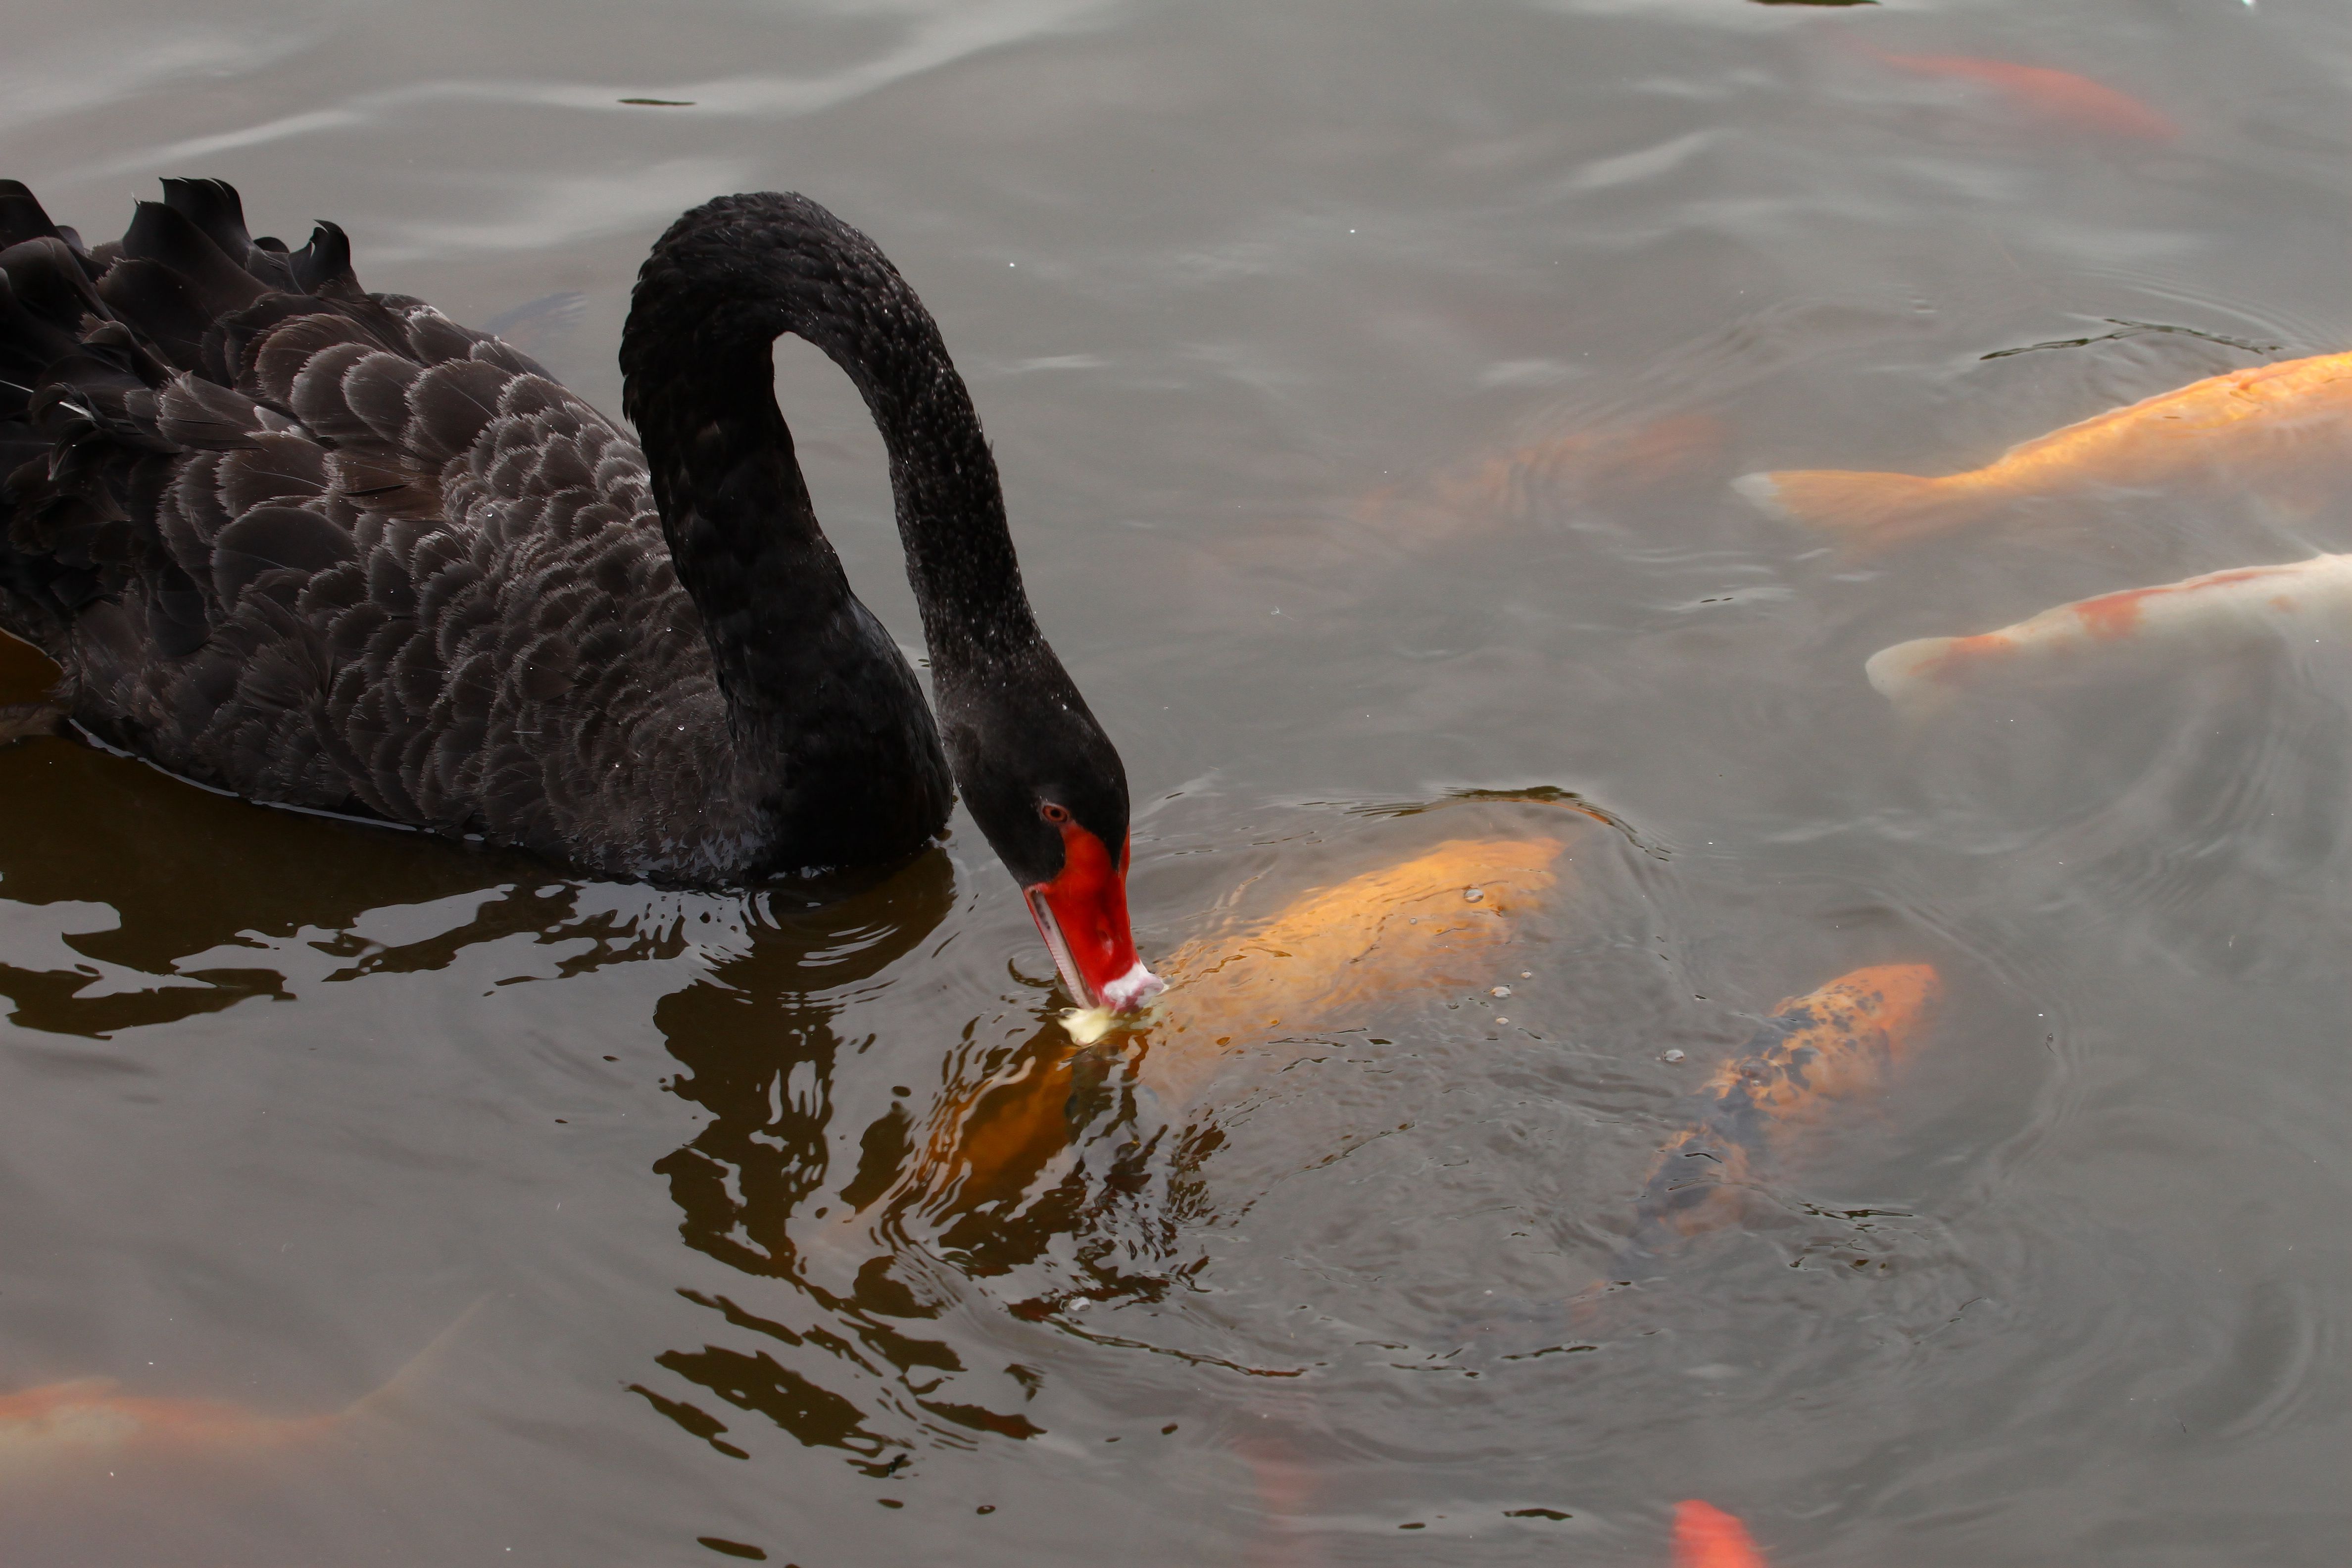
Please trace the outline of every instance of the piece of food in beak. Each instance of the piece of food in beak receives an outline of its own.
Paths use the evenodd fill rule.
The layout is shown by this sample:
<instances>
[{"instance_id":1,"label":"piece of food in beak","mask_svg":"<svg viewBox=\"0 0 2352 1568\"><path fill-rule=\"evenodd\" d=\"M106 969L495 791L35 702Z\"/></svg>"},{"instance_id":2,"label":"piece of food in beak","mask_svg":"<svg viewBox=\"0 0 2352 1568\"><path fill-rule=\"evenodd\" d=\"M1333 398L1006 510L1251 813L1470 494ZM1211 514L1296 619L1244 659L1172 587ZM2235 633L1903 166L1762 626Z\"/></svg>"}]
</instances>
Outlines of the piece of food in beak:
<instances>
[{"instance_id":1,"label":"piece of food in beak","mask_svg":"<svg viewBox=\"0 0 2352 1568\"><path fill-rule=\"evenodd\" d=\"M1978 681L2095 666L2105 657L2129 657L2135 663L2163 657L2212 656L2282 637L2342 640L2352 634L2352 555L2322 555L2303 562L2221 571L2171 584L2113 593L2052 608L2000 630L1967 637L1922 638L1885 648L1867 660L1864 670L1873 687L1900 706L1920 712Z\"/></svg>"}]
</instances>

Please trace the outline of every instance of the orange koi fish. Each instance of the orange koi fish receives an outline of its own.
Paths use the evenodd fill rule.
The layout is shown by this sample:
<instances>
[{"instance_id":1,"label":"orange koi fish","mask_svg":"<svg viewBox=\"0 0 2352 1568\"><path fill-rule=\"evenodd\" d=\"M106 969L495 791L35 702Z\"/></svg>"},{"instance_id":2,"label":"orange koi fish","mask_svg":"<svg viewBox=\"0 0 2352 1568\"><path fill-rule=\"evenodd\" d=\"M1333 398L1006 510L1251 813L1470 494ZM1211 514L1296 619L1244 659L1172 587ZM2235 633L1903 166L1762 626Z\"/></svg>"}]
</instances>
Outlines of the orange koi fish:
<instances>
[{"instance_id":1,"label":"orange koi fish","mask_svg":"<svg viewBox=\"0 0 2352 1568\"><path fill-rule=\"evenodd\" d=\"M1188 1102L1236 1042L1281 1031L1329 1028L1361 1022L1377 1002L1411 992L1437 993L1476 984L1490 978L1500 951L1512 941L1517 917L1538 906L1560 878L1553 868L1566 846L1560 838L1449 840L1413 858L1301 895L1270 920L1237 934L1187 942L1170 960L1171 974L1182 977L1146 1031L1139 1077L1168 1105Z\"/></svg>"},{"instance_id":2,"label":"orange koi fish","mask_svg":"<svg viewBox=\"0 0 2352 1568\"><path fill-rule=\"evenodd\" d=\"M1768 1568L1765 1560L1739 1519L1702 1500L1694 1499L1682 1501L1676 1507L1674 1537L1675 1568Z\"/></svg>"},{"instance_id":3,"label":"orange koi fish","mask_svg":"<svg viewBox=\"0 0 2352 1568\"><path fill-rule=\"evenodd\" d=\"M1360 1022L1378 1002L1409 993L1455 990L1488 981L1517 921L1558 883L1561 838L1450 840L1408 860L1305 893L1271 918L1232 934L1194 940L1179 948L1163 967L1171 987L1133 1031L1136 1077L1171 1111L1187 1105L1240 1047L1287 1030L1311 1030ZM934 1116L919 1156L892 1192L922 1194L926 1207L962 1209L1016 1197L1071 1139L1068 1106L1101 1019L1078 1013L1031 1042L988 1081L945 1102Z\"/></svg>"},{"instance_id":4,"label":"orange koi fish","mask_svg":"<svg viewBox=\"0 0 2352 1568\"><path fill-rule=\"evenodd\" d=\"M2137 653L2222 653L2288 635L2339 641L2352 635L2352 555L2338 554L2288 563L2221 571L2168 584L2121 591L2052 608L2005 628L1975 636L1921 638L1887 647L1869 658L1864 669L1872 686L1901 706L1919 711L1977 680L1997 675L2046 672L2091 662L2116 645L2129 643Z\"/></svg>"},{"instance_id":5,"label":"orange koi fish","mask_svg":"<svg viewBox=\"0 0 2352 1568\"><path fill-rule=\"evenodd\" d=\"M340 1414L296 1417L268 1417L226 1403L191 1399L145 1398L118 1394L112 1379L89 1379L47 1385L0 1397L0 1469L14 1470L34 1466L115 1459L138 1453L191 1456L259 1452L308 1446L323 1437L341 1417Z\"/></svg>"},{"instance_id":6,"label":"orange koi fish","mask_svg":"<svg viewBox=\"0 0 2352 1568\"><path fill-rule=\"evenodd\" d=\"M2136 98L2091 79L2064 70L1964 56L1900 54L1863 45L1865 53L1884 64L1916 75L1976 82L1992 89L2017 109L2042 120L2095 133L2155 142L2170 142L2178 137L2179 129L2170 119Z\"/></svg>"},{"instance_id":7,"label":"orange koi fish","mask_svg":"<svg viewBox=\"0 0 2352 1568\"><path fill-rule=\"evenodd\" d=\"M478 1310L486 1296L467 1310L383 1385L340 1411L303 1416L270 1416L218 1400L125 1396L112 1379L78 1379L0 1396L0 1481L61 1468L118 1464L131 1459L229 1459L311 1447L331 1437L355 1417L380 1412L404 1393Z\"/></svg>"},{"instance_id":8,"label":"orange koi fish","mask_svg":"<svg viewBox=\"0 0 2352 1568\"><path fill-rule=\"evenodd\" d=\"M2221 374L2107 412L2021 444L1987 467L1942 477L1837 470L1790 470L1747 475L1734 481L1735 488L1772 515L1884 543L1945 531L2027 496L2096 485L2149 487L2212 467L2246 464L2293 440L2320 436L2340 440L2352 422L2352 353L2336 353L2267 364Z\"/></svg>"},{"instance_id":9,"label":"orange koi fish","mask_svg":"<svg viewBox=\"0 0 2352 1568\"><path fill-rule=\"evenodd\" d=\"M1823 1105L1878 1089L1940 1001L1941 980L1932 964L1875 965L1854 971L1805 996L1782 1001L1737 1058L1726 1063L1702 1090L1696 1123L1664 1147L1637 1206L1633 1245L1643 1252L1737 1222L1741 1194L1760 1162L1813 1122Z\"/></svg>"}]
</instances>

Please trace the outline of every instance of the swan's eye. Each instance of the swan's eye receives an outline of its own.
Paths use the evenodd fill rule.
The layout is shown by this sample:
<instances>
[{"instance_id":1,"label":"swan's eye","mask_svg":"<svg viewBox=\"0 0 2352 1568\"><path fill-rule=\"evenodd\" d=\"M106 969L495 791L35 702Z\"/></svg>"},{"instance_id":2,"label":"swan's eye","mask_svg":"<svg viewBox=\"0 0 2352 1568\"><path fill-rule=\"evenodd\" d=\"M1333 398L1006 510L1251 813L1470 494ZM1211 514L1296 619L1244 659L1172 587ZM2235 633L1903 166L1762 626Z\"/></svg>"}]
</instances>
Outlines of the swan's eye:
<instances>
[{"instance_id":1,"label":"swan's eye","mask_svg":"<svg viewBox=\"0 0 2352 1568\"><path fill-rule=\"evenodd\" d=\"M1071 819L1071 814L1066 808L1054 802L1044 802L1039 805L1039 815L1047 822L1057 826L1068 823Z\"/></svg>"}]
</instances>

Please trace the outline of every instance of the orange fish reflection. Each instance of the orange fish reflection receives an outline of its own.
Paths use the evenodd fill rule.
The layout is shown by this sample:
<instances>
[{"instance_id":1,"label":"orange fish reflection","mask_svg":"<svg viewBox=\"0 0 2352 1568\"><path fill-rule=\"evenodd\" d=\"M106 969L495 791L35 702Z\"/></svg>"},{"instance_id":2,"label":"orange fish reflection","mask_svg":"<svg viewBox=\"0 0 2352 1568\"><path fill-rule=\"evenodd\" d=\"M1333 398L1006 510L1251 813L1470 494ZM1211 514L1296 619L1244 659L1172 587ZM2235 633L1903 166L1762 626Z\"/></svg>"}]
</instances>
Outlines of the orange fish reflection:
<instances>
[{"instance_id":1,"label":"orange fish reflection","mask_svg":"<svg viewBox=\"0 0 2352 1568\"><path fill-rule=\"evenodd\" d=\"M1956 55L1896 53L1864 45L1864 51L1880 63L1914 75L1977 83L1994 90L2013 108L2043 121L2106 136L2158 143L2173 142L2179 130L2168 117L2134 97L2086 77L2061 69Z\"/></svg>"},{"instance_id":2,"label":"orange fish reflection","mask_svg":"<svg viewBox=\"0 0 2352 1568\"><path fill-rule=\"evenodd\" d=\"M2148 488L2219 467L2260 480L2284 457L2302 449L2322 458L2334 455L2352 427L2352 353L2336 353L2263 365L2217 375L2092 417L2021 444L1984 468L1941 477L1845 470L1790 470L1747 475L1734 486L1768 512L1876 545L1927 535L1984 518L2025 497L2102 485Z\"/></svg>"}]
</instances>

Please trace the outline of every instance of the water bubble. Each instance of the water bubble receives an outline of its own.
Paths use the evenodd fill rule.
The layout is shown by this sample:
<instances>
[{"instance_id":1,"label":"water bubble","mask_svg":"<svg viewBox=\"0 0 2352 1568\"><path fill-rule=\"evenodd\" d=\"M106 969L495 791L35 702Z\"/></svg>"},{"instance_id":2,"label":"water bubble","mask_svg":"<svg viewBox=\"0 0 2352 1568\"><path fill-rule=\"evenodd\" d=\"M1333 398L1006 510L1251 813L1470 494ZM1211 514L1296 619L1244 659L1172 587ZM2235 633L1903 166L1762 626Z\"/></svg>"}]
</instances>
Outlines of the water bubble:
<instances>
[{"instance_id":1,"label":"water bubble","mask_svg":"<svg viewBox=\"0 0 2352 1568\"><path fill-rule=\"evenodd\" d=\"M1669 1064L1679 1063L1685 1059L1685 1053L1678 1048L1670 1048L1663 1053L1661 1059Z\"/></svg>"},{"instance_id":2,"label":"water bubble","mask_svg":"<svg viewBox=\"0 0 2352 1568\"><path fill-rule=\"evenodd\" d=\"M1508 997L1512 994L1509 985L1497 985L1490 989L1489 994L1497 999Z\"/></svg>"},{"instance_id":3,"label":"water bubble","mask_svg":"<svg viewBox=\"0 0 2352 1568\"><path fill-rule=\"evenodd\" d=\"M1465 889L1464 895L1466 901L1474 902L1482 901L1485 896L1483 889L1473 887Z\"/></svg>"}]
</instances>

